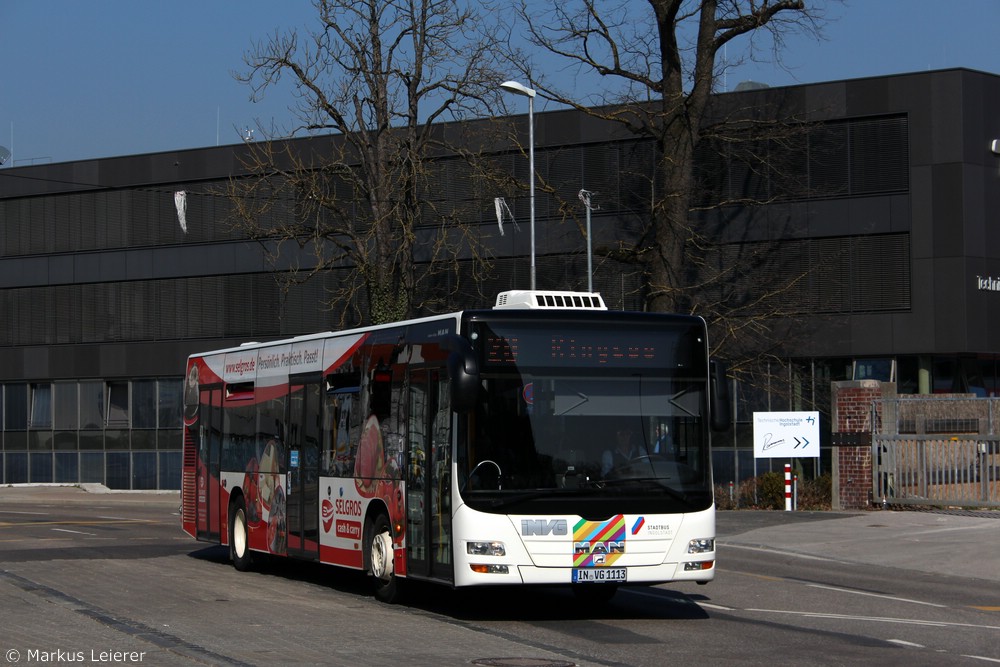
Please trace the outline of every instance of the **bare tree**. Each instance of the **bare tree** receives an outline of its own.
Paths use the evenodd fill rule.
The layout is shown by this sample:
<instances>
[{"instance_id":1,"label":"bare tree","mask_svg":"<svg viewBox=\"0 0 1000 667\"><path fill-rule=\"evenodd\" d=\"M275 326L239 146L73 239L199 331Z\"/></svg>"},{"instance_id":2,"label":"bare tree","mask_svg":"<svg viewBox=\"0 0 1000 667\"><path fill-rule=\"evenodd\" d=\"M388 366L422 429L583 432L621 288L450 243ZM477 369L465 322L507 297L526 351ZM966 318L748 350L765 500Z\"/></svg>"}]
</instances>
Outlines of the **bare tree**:
<instances>
[{"instance_id":1,"label":"bare tree","mask_svg":"<svg viewBox=\"0 0 1000 667\"><path fill-rule=\"evenodd\" d=\"M763 42L772 56L780 51L783 35L792 30L818 32L818 13L803 0L652 0L642 1L559 0L540 13L537 2L522 2L520 13L534 46L556 56L583 75L597 75L602 95L573 95L547 80L535 80L531 59L518 52L512 63L522 63L522 73L544 97L625 127L633 135L653 141L655 162L649 172L650 207L644 231L636 241L606 250L620 260L640 265L648 310L701 313L716 328L718 344L753 335L766 336L767 321L790 314L780 292L794 289L800 276L790 276L787 281L737 296L725 286L739 281L739 267L764 267L776 261L761 244L741 248L738 265L724 262L717 241L691 223L693 209L733 202L705 201L698 196L702 177L694 170L699 146L709 138L734 145L738 142L748 165L766 165L773 161L752 152L761 146L775 147L803 132L787 121L781 130L763 129L759 111L738 110L713 111L712 98L724 69L736 62L737 48L727 63L720 55L730 42L742 38L744 57L758 58Z\"/></svg>"},{"instance_id":2,"label":"bare tree","mask_svg":"<svg viewBox=\"0 0 1000 667\"><path fill-rule=\"evenodd\" d=\"M302 33L278 34L255 45L246 55L247 70L237 76L259 96L289 77L295 93L294 110L301 124L284 135L325 135L306 143L269 141L252 146L246 166L256 177L233 183L231 194L241 229L251 237L267 242L276 264L285 266L288 280L303 280L332 269L350 267L330 294L329 303L344 313L364 300L368 305L365 320L378 323L410 317L420 309L418 281L432 280L435 270L452 270L460 251L476 259L476 245L427 196L440 172L434 168L434 158L452 151L446 121L484 116L496 103L495 46L504 33L495 27L487 28L478 3L464 0L316 0L317 27ZM426 227L436 227L436 232L419 237Z\"/></svg>"}]
</instances>

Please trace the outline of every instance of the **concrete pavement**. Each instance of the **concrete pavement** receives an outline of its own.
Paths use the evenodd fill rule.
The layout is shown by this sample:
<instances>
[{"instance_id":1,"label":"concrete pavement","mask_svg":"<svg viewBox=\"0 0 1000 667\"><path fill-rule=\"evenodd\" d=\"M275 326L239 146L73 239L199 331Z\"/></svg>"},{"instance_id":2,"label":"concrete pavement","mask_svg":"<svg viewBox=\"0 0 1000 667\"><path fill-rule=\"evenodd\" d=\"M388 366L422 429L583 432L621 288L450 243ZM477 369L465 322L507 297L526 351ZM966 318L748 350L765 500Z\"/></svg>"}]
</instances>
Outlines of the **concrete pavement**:
<instances>
[{"instance_id":1,"label":"concrete pavement","mask_svg":"<svg viewBox=\"0 0 1000 667\"><path fill-rule=\"evenodd\" d=\"M1000 582L1000 512L946 512L877 510L866 512L794 512L738 510L717 512L717 537L720 559L724 562L726 548L752 548L786 553L805 558L819 558L848 563L880 565L926 572L935 572ZM0 505L83 503L110 505L118 503L156 505L176 510L179 506L179 492L116 492L99 485L69 486L40 485L36 486L0 486Z\"/></svg>"},{"instance_id":2,"label":"concrete pavement","mask_svg":"<svg viewBox=\"0 0 1000 667\"><path fill-rule=\"evenodd\" d=\"M157 505L177 509L180 504L180 491L157 491L141 492L111 490L101 484L68 485L40 484L38 485L12 485L0 486L0 507L9 504L23 504L56 505L64 503L90 503L98 505L125 503L149 506Z\"/></svg>"},{"instance_id":3,"label":"concrete pavement","mask_svg":"<svg viewBox=\"0 0 1000 667\"><path fill-rule=\"evenodd\" d=\"M721 511L717 513L717 541L720 561L724 562L726 548L751 548L785 553L805 558L824 559L847 563L876 565L1000 582L1000 512L952 512L876 510L856 513L749 511Z\"/></svg>"}]
</instances>

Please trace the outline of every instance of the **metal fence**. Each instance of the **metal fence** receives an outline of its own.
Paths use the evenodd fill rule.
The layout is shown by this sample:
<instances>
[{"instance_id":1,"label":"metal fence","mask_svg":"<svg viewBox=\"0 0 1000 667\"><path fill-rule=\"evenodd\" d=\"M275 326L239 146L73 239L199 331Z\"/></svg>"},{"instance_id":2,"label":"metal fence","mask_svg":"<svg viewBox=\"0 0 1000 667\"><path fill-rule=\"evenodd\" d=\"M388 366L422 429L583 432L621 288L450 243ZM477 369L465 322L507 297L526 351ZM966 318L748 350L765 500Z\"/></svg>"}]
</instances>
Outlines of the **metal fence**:
<instances>
[{"instance_id":1,"label":"metal fence","mask_svg":"<svg viewBox=\"0 0 1000 667\"><path fill-rule=\"evenodd\" d=\"M941 505L972 507L1000 507L1000 437L947 438L925 435L888 436L876 434L873 438L873 492L875 500L891 504Z\"/></svg>"},{"instance_id":2,"label":"metal fence","mask_svg":"<svg viewBox=\"0 0 1000 667\"><path fill-rule=\"evenodd\" d=\"M1000 425L1000 400L958 397L941 398L923 397L919 398L895 398L876 401L873 407L872 463L873 473L873 496L876 501L891 504L976 507L1000 507L1000 435L996 432Z\"/></svg>"}]
</instances>

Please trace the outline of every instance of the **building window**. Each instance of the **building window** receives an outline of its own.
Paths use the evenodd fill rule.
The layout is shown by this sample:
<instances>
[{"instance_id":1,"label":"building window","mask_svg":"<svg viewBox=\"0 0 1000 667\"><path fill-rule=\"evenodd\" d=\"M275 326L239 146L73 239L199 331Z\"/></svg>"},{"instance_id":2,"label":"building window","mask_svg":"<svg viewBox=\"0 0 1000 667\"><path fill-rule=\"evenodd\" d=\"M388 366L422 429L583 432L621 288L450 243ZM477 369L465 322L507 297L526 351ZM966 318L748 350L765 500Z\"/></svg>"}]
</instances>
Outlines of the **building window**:
<instances>
[{"instance_id":1,"label":"building window","mask_svg":"<svg viewBox=\"0 0 1000 667\"><path fill-rule=\"evenodd\" d=\"M78 483L80 478L79 463L79 454L76 452L55 452L55 477L54 481L57 483L67 483L74 484Z\"/></svg>"},{"instance_id":2,"label":"building window","mask_svg":"<svg viewBox=\"0 0 1000 667\"><path fill-rule=\"evenodd\" d=\"M29 459L30 465L30 472L29 483L53 483L53 454L50 452L32 452Z\"/></svg>"},{"instance_id":3,"label":"building window","mask_svg":"<svg viewBox=\"0 0 1000 667\"><path fill-rule=\"evenodd\" d=\"M0 483L50 482L67 483L103 482L114 488L180 488L180 477L184 381L180 377L110 381L92 380L0 384Z\"/></svg>"},{"instance_id":4,"label":"building window","mask_svg":"<svg viewBox=\"0 0 1000 667\"><path fill-rule=\"evenodd\" d=\"M107 382L107 405L106 426L113 426L117 427L128 426L129 422L129 386L127 381Z\"/></svg>"},{"instance_id":5,"label":"building window","mask_svg":"<svg viewBox=\"0 0 1000 667\"><path fill-rule=\"evenodd\" d=\"M79 401L80 427L85 430L98 430L102 428L105 416L105 387L103 382L97 381L85 381L79 383Z\"/></svg>"},{"instance_id":6,"label":"building window","mask_svg":"<svg viewBox=\"0 0 1000 667\"><path fill-rule=\"evenodd\" d=\"M157 423L156 413L157 409L157 384L155 380L134 380L132 384L132 427L138 429L155 428Z\"/></svg>"},{"instance_id":7,"label":"building window","mask_svg":"<svg viewBox=\"0 0 1000 667\"><path fill-rule=\"evenodd\" d=\"M896 364L894 358L871 358L869 359L858 359L854 361L853 380L878 380L884 382L896 382Z\"/></svg>"},{"instance_id":8,"label":"building window","mask_svg":"<svg viewBox=\"0 0 1000 667\"><path fill-rule=\"evenodd\" d=\"M51 384L31 384L31 409L29 426L33 429L46 429L52 427L52 388Z\"/></svg>"},{"instance_id":9,"label":"building window","mask_svg":"<svg viewBox=\"0 0 1000 667\"><path fill-rule=\"evenodd\" d=\"M105 460L105 485L112 489L130 489L130 454L127 452L107 452Z\"/></svg>"},{"instance_id":10,"label":"building window","mask_svg":"<svg viewBox=\"0 0 1000 667\"><path fill-rule=\"evenodd\" d=\"M756 124L752 129L735 129L726 137L707 137L700 142L695 157L696 197L701 206L745 205L749 202L798 201L804 200L906 192L909 188L909 151L908 118L904 115L830 121L813 125L774 125L772 136L761 138Z\"/></svg>"},{"instance_id":11,"label":"building window","mask_svg":"<svg viewBox=\"0 0 1000 667\"><path fill-rule=\"evenodd\" d=\"M5 386L4 397L4 405L5 431L22 431L27 429L27 384L9 384Z\"/></svg>"},{"instance_id":12,"label":"building window","mask_svg":"<svg viewBox=\"0 0 1000 667\"><path fill-rule=\"evenodd\" d=\"M178 428L182 426L182 415L183 411L182 398L182 381L178 379L161 379L158 383L158 418L157 427L162 428Z\"/></svg>"},{"instance_id":13,"label":"building window","mask_svg":"<svg viewBox=\"0 0 1000 667\"><path fill-rule=\"evenodd\" d=\"M59 382L52 385L55 412L54 421L56 430L75 430L79 427L78 412L78 384L74 382Z\"/></svg>"}]
</instances>

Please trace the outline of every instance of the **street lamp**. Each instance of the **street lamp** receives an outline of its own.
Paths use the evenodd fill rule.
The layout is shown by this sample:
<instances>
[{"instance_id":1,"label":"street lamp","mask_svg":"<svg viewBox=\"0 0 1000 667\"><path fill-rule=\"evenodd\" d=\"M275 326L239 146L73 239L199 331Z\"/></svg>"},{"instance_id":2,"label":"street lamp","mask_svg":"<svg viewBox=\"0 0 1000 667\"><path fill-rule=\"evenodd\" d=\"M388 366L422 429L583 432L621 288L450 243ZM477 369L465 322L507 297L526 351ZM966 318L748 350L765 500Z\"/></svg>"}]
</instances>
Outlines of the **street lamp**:
<instances>
[{"instance_id":1,"label":"street lamp","mask_svg":"<svg viewBox=\"0 0 1000 667\"><path fill-rule=\"evenodd\" d=\"M513 93L527 97L529 104L529 165L530 179L529 188L530 210L530 284L533 291L536 287L535 240L535 192L534 141L533 100L536 94L534 90L514 81L507 81L501 84L501 88Z\"/></svg>"},{"instance_id":2,"label":"street lamp","mask_svg":"<svg viewBox=\"0 0 1000 667\"><path fill-rule=\"evenodd\" d=\"M586 209L586 226L587 248L587 263L588 285L588 292L593 292L593 283L592 278L593 274L592 263L592 245L591 222L591 211L593 210L591 196L597 194L581 188L577 196L584 205Z\"/></svg>"}]
</instances>

